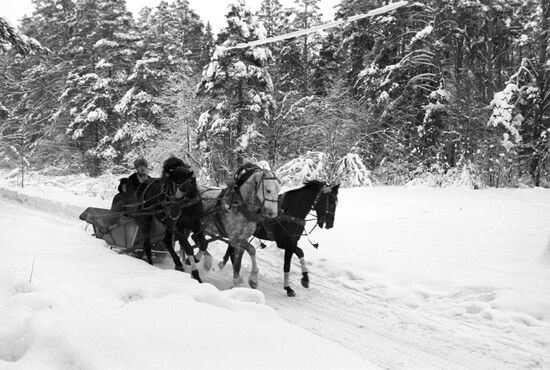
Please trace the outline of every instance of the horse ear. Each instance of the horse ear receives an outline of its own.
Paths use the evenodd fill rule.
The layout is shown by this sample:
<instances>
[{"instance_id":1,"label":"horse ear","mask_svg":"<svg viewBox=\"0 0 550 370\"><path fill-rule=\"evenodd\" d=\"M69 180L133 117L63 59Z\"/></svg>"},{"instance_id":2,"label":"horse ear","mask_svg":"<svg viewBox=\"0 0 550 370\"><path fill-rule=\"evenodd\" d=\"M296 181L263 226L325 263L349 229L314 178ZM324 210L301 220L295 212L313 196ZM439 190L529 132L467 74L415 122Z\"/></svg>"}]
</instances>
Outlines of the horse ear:
<instances>
[{"instance_id":1,"label":"horse ear","mask_svg":"<svg viewBox=\"0 0 550 370\"><path fill-rule=\"evenodd\" d=\"M332 193L335 195L339 194L338 193L338 189L339 191L340 184L338 184L332 187Z\"/></svg>"}]
</instances>

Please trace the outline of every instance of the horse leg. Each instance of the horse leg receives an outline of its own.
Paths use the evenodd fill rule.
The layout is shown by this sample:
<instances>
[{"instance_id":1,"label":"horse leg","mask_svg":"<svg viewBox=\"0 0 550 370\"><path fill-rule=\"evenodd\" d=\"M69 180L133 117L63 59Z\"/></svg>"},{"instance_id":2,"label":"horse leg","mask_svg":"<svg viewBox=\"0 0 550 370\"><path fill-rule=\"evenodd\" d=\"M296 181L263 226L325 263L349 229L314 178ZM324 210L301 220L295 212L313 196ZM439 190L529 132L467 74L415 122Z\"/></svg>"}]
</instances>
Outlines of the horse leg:
<instances>
[{"instance_id":1,"label":"horse leg","mask_svg":"<svg viewBox=\"0 0 550 370\"><path fill-rule=\"evenodd\" d=\"M183 251L184 255L184 260L186 256L190 262L191 266L191 274L192 278L196 280L200 283L202 283L197 266L197 265L194 258L191 258L194 256L194 252L193 248L189 243L187 239L188 238L179 238L178 240Z\"/></svg>"},{"instance_id":2,"label":"horse leg","mask_svg":"<svg viewBox=\"0 0 550 370\"><path fill-rule=\"evenodd\" d=\"M153 265L152 255L151 236L151 230L152 220L149 219L147 220L141 224L142 228L143 244L143 251L145 254L147 258L147 262L152 265Z\"/></svg>"},{"instance_id":3,"label":"horse leg","mask_svg":"<svg viewBox=\"0 0 550 370\"><path fill-rule=\"evenodd\" d=\"M164 238L164 243L165 247L170 254L173 260L175 265L175 269L179 271L183 271L183 265L178 255L175 251L174 246L173 233L167 228Z\"/></svg>"},{"instance_id":4,"label":"horse leg","mask_svg":"<svg viewBox=\"0 0 550 370\"><path fill-rule=\"evenodd\" d=\"M231 247L233 248L232 259L233 273L233 277L234 285L238 286L239 285L244 281L240 275L240 272L242 259L244 252L243 248L237 247Z\"/></svg>"},{"instance_id":5,"label":"horse leg","mask_svg":"<svg viewBox=\"0 0 550 370\"><path fill-rule=\"evenodd\" d=\"M228 246L222 260L218 264L220 270L224 268L225 265L231 257L231 259L232 265L234 262L233 254L234 250L234 249L229 243Z\"/></svg>"},{"instance_id":6,"label":"horse leg","mask_svg":"<svg viewBox=\"0 0 550 370\"><path fill-rule=\"evenodd\" d=\"M296 254L300 261L302 273L301 283L304 288L309 288L309 281L308 270L304 256L304 254L303 250L296 245L294 248L294 254Z\"/></svg>"},{"instance_id":7,"label":"horse leg","mask_svg":"<svg viewBox=\"0 0 550 370\"><path fill-rule=\"evenodd\" d=\"M259 271L256 258L256 250L253 245L251 245L248 241L244 240L241 244L242 244L243 248L247 251L251 259L252 265L250 274L249 279L249 286L254 289L256 289L258 285L258 277Z\"/></svg>"},{"instance_id":8,"label":"horse leg","mask_svg":"<svg viewBox=\"0 0 550 370\"><path fill-rule=\"evenodd\" d=\"M279 245L279 240L277 243L279 248L283 247L285 251L284 254L284 265L283 269L284 273L284 284L283 286L287 293L288 297L294 297L296 294L294 290L290 287L289 280L290 269L292 256L294 251L289 243L285 241L283 245Z\"/></svg>"},{"instance_id":9,"label":"horse leg","mask_svg":"<svg viewBox=\"0 0 550 370\"><path fill-rule=\"evenodd\" d=\"M212 267L212 255L207 251L208 243L204 235L204 233L201 229L200 222L199 225L195 228L197 231L193 233L192 238L195 243L195 245L199 247L198 258L199 262L203 254L205 258L203 263L203 266L206 271L210 271Z\"/></svg>"}]
</instances>

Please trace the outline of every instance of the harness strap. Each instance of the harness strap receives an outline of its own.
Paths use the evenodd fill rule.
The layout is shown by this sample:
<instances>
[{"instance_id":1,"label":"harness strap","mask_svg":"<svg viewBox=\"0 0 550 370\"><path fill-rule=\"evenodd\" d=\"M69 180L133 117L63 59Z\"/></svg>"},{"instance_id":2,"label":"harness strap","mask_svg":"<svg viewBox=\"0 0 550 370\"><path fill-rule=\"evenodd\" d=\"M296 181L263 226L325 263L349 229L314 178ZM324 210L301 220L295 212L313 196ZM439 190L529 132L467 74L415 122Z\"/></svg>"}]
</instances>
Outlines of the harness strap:
<instances>
[{"instance_id":1,"label":"harness strap","mask_svg":"<svg viewBox=\"0 0 550 370\"><path fill-rule=\"evenodd\" d=\"M303 227L306 225L306 221L297 217L291 215L283 214L276 217L275 220L280 221L287 221L295 223Z\"/></svg>"},{"instance_id":2,"label":"harness strap","mask_svg":"<svg viewBox=\"0 0 550 370\"><path fill-rule=\"evenodd\" d=\"M214 222L221 236L228 237L228 234L224 226L222 219L222 212L224 212L223 201L225 194L229 188L226 188L221 191L216 200L216 204L214 216Z\"/></svg>"}]
</instances>

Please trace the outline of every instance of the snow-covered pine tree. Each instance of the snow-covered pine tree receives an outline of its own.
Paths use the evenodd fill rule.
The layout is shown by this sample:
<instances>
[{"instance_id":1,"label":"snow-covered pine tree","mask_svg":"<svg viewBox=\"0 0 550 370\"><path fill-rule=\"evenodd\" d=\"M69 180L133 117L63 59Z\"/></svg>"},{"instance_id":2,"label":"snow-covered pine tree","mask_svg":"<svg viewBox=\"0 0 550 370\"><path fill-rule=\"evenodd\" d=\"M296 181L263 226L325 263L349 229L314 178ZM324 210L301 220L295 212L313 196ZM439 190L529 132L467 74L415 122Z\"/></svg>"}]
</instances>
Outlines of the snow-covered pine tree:
<instances>
[{"instance_id":1,"label":"snow-covered pine tree","mask_svg":"<svg viewBox=\"0 0 550 370\"><path fill-rule=\"evenodd\" d=\"M299 41L301 49L301 59L300 63L301 69L299 72L300 90L305 94L309 94L312 89L311 82L315 63L317 62L320 46L320 37L318 33L312 33L314 34L302 36ZM293 2L298 6L294 23L296 28L301 29L307 29L321 23L321 15L319 5L320 0L296 0Z\"/></svg>"},{"instance_id":2,"label":"snow-covered pine tree","mask_svg":"<svg viewBox=\"0 0 550 370\"><path fill-rule=\"evenodd\" d=\"M550 54L548 50L550 46L550 5L548 1L531 0L524 3L524 7L530 10L521 34L513 42L524 54L520 64L516 71L510 77L502 90L495 93L491 102L492 114L488 122L491 126L504 128L502 143L507 150L516 149L521 156L529 158L527 170L531 177L533 185L537 186L541 185L541 177L550 174Z\"/></svg>"},{"instance_id":3,"label":"snow-covered pine tree","mask_svg":"<svg viewBox=\"0 0 550 370\"><path fill-rule=\"evenodd\" d=\"M372 187L371 173L366 167L361 158L357 153L348 153L338 161L336 165L336 169L332 181L334 183L339 183L344 187Z\"/></svg>"},{"instance_id":4,"label":"snow-covered pine tree","mask_svg":"<svg viewBox=\"0 0 550 370\"><path fill-rule=\"evenodd\" d=\"M44 49L36 39L27 37L27 36L17 31L8 21L1 17L0 18L0 52L4 53L12 49L17 53L24 55L37 51L41 51Z\"/></svg>"},{"instance_id":5,"label":"snow-covered pine tree","mask_svg":"<svg viewBox=\"0 0 550 370\"><path fill-rule=\"evenodd\" d=\"M205 34L204 27L198 15L190 8L188 0L176 0L169 3L165 1L160 2L158 6L143 14L138 21L140 30L144 37L144 49L147 50L146 56L150 58L158 58L166 74L184 69L189 73L200 72L204 63L201 56L202 49L211 42Z\"/></svg>"},{"instance_id":6,"label":"snow-covered pine tree","mask_svg":"<svg viewBox=\"0 0 550 370\"><path fill-rule=\"evenodd\" d=\"M302 155L289 161L281 166L276 170L276 174L284 187L290 188L299 186L308 180L316 180L327 181L329 180L331 171L329 157L323 152L318 152L308 151Z\"/></svg>"},{"instance_id":7,"label":"snow-covered pine tree","mask_svg":"<svg viewBox=\"0 0 550 370\"><path fill-rule=\"evenodd\" d=\"M215 105L201 115L199 127L203 148L209 152L209 159L218 179L222 182L250 153L250 148L259 135L258 126L265 125L273 111L272 80L266 67L272 58L270 50L264 46L241 49L227 50L222 46L229 46L258 39L265 38L265 29L242 1L230 5L226 18L227 23L218 36L218 41L222 47L214 51L210 62L204 69L201 81L197 88L198 94L213 97Z\"/></svg>"},{"instance_id":8,"label":"snow-covered pine tree","mask_svg":"<svg viewBox=\"0 0 550 370\"><path fill-rule=\"evenodd\" d=\"M0 55L8 52L13 49L17 53L23 55L27 55L33 52L41 51L44 49L36 39L27 37L27 36L17 31L8 21L1 17L0 18ZM2 104L0 98L0 119L4 119L8 117L9 113L8 109ZM6 86L2 86L2 90L6 92ZM0 83L5 83L4 78Z\"/></svg>"},{"instance_id":9,"label":"snow-covered pine tree","mask_svg":"<svg viewBox=\"0 0 550 370\"><path fill-rule=\"evenodd\" d=\"M295 40L285 40L278 42L269 44L268 46L274 56L273 62L268 67L274 86L278 90L288 91L292 83L288 81L290 75L296 73L296 70L299 66L299 58L295 60L288 58L291 54L296 56L299 55L299 50L295 44ZM266 30L266 37L271 37L287 33L295 30L293 23L295 16L295 10L288 8L284 8L279 0L263 0L257 15L258 19L262 22Z\"/></svg>"},{"instance_id":10,"label":"snow-covered pine tree","mask_svg":"<svg viewBox=\"0 0 550 370\"><path fill-rule=\"evenodd\" d=\"M60 73L61 68L52 62L53 56L51 51L55 45L48 36L36 31L36 27L31 26L32 18L24 17L19 33L0 17L0 53L9 42L12 52L7 51L4 60L8 61L7 68L0 73L5 78L0 78L0 99L9 107L10 115L4 115L5 121L0 124L0 155L9 158L8 166L19 164L22 186L26 168L32 165L42 165L52 158L47 155L64 151L61 145L52 145L51 141L55 135L55 131L53 115L56 110L57 99L63 80ZM36 6L53 1L42 0L37 2ZM0 108L0 119L3 113L7 113L7 108ZM41 38L45 45L39 43L36 38Z\"/></svg>"},{"instance_id":11,"label":"snow-covered pine tree","mask_svg":"<svg viewBox=\"0 0 550 370\"><path fill-rule=\"evenodd\" d=\"M125 116L126 122L116 137L130 142L129 148L134 148L126 152L125 157L130 160L139 155L143 155L145 149L154 151L151 158L155 157L157 152L162 152L166 155L175 154L182 156L179 152L180 144L174 146L170 153L166 154L166 146L169 142L178 143L182 141L181 135L185 133L188 144L191 136L190 129L195 126L198 119L196 112L197 104L189 101L189 85L197 82L195 75L200 72L204 51L210 44L211 34L207 34L198 15L190 8L188 0L177 0L170 3L163 1L155 8L142 11L138 23L143 39L140 49L140 56L136 62L132 73L128 78L128 90L114 109ZM169 135L177 135L171 141Z\"/></svg>"},{"instance_id":12,"label":"snow-covered pine tree","mask_svg":"<svg viewBox=\"0 0 550 370\"><path fill-rule=\"evenodd\" d=\"M134 65L134 61L138 53L137 42L141 39L135 32L135 26L124 0L103 0L99 1L85 0L77 3L77 20L75 24L74 35L69 42L69 49L74 53L72 63L73 68L69 73L67 79L67 88L62 96L63 109L70 111L71 119L67 131L77 145L86 155L90 172L96 174L102 170L102 163L122 160L124 146L115 140L117 131L126 123L115 107L128 92L127 81Z\"/></svg>"},{"instance_id":13,"label":"snow-covered pine tree","mask_svg":"<svg viewBox=\"0 0 550 370\"><path fill-rule=\"evenodd\" d=\"M328 32L335 33L339 33L342 41L339 45L340 51L343 55L340 60L341 72L345 74L345 78L349 86L354 86L360 72L364 67L364 59L366 54L373 48L375 41L375 36L366 30L369 23L369 19L363 19L357 21L348 23L341 29L332 29ZM382 1L376 0L342 0L336 12L335 17L337 20L346 19L353 16L367 13L368 11L384 5Z\"/></svg>"}]
</instances>

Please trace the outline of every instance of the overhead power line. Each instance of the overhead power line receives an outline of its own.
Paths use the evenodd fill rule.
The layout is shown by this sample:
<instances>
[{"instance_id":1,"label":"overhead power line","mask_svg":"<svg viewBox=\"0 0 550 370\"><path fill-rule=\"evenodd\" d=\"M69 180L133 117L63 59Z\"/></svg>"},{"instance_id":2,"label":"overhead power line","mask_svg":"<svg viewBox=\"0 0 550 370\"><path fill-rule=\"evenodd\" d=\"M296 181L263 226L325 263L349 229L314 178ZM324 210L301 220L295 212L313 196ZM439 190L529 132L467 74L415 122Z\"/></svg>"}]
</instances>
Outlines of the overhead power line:
<instances>
[{"instance_id":1,"label":"overhead power line","mask_svg":"<svg viewBox=\"0 0 550 370\"><path fill-rule=\"evenodd\" d=\"M331 22L305 29L267 38L246 43L240 43L233 46L217 46L221 49L227 50L247 48L248 47L253 47L275 42L291 38L293 38L321 31L325 29L334 27L349 23L362 19L386 13L406 5L409 1L401 1L389 4L385 6L371 10L366 13L353 16L346 19Z\"/></svg>"}]
</instances>

